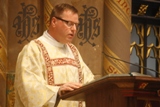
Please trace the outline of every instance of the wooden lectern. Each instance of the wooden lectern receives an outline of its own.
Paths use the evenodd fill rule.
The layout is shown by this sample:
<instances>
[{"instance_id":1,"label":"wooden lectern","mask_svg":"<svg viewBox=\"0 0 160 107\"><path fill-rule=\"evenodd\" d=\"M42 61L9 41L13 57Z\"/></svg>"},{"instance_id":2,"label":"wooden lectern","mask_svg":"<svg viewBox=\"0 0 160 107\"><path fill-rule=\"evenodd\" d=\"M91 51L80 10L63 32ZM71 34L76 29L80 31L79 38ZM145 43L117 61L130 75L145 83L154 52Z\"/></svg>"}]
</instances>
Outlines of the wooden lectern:
<instances>
[{"instance_id":1,"label":"wooden lectern","mask_svg":"<svg viewBox=\"0 0 160 107\"><path fill-rule=\"evenodd\" d=\"M107 76L97 80L96 80L88 84L87 84L80 88L71 92L69 92L60 97L63 100L85 101L86 103L86 107L160 107L160 78L147 77L139 76Z\"/></svg>"}]
</instances>

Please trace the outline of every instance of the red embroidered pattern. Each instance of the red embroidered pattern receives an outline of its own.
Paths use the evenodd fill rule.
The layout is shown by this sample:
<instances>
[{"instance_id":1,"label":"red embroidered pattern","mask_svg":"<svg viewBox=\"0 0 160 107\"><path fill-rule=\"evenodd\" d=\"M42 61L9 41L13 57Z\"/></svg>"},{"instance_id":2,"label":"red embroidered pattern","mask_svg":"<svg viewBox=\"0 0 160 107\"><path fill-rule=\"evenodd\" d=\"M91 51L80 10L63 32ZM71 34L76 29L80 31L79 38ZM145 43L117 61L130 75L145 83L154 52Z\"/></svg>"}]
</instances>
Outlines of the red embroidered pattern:
<instances>
[{"instance_id":1,"label":"red embroidered pattern","mask_svg":"<svg viewBox=\"0 0 160 107\"><path fill-rule=\"evenodd\" d=\"M77 51L74 45L70 44L68 44L72 51L74 55L75 59L78 64L78 68L79 78L79 82L82 83L83 83L83 79L81 67L78 55Z\"/></svg>"},{"instance_id":2,"label":"red embroidered pattern","mask_svg":"<svg viewBox=\"0 0 160 107\"><path fill-rule=\"evenodd\" d=\"M52 66L63 65L68 65L68 64L73 66L78 67L78 63L74 60L70 58L59 58L55 59L51 59L51 62Z\"/></svg>"},{"instance_id":3,"label":"red embroidered pattern","mask_svg":"<svg viewBox=\"0 0 160 107\"><path fill-rule=\"evenodd\" d=\"M69 64L73 66L78 67L79 78L79 82L82 83L83 79L81 67L77 51L74 45L70 44L67 45L71 48L71 49L75 58L75 60L74 60L70 58L64 58L50 59L50 58L46 49L42 43L38 40L35 40L35 41L40 47L42 51L42 53L44 57L47 68L48 84L50 85L54 85L54 81L53 74L52 66ZM79 102L79 107L82 107L82 101Z\"/></svg>"},{"instance_id":4,"label":"red embroidered pattern","mask_svg":"<svg viewBox=\"0 0 160 107\"><path fill-rule=\"evenodd\" d=\"M45 61L47 70L48 82L49 85L54 85L54 82L53 73L52 67L51 64L52 66L50 58L46 49L42 43L38 40L35 40L36 43L41 47L43 56L44 56Z\"/></svg>"},{"instance_id":5,"label":"red embroidered pattern","mask_svg":"<svg viewBox=\"0 0 160 107\"><path fill-rule=\"evenodd\" d=\"M75 59L78 64L78 68L79 78L79 82L82 83L83 81L83 79L81 67L78 55L77 51L74 45L70 44L68 44L72 51L74 55ZM82 102L83 101L79 101L78 107L83 107Z\"/></svg>"},{"instance_id":6,"label":"red embroidered pattern","mask_svg":"<svg viewBox=\"0 0 160 107\"><path fill-rule=\"evenodd\" d=\"M42 53L44 57L47 69L48 83L50 85L54 85L54 81L53 74L52 66L65 65L71 65L77 67L79 70L80 66L80 63L73 59L69 58L64 58L50 59L49 55L46 49L42 43L38 40L35 40L35 41L40 47L42 51ZM77 50L72 50L76 56L75 59L78 59L76 57L78 57L78 55L75 51Z\"/></svg>"}]
</instances>

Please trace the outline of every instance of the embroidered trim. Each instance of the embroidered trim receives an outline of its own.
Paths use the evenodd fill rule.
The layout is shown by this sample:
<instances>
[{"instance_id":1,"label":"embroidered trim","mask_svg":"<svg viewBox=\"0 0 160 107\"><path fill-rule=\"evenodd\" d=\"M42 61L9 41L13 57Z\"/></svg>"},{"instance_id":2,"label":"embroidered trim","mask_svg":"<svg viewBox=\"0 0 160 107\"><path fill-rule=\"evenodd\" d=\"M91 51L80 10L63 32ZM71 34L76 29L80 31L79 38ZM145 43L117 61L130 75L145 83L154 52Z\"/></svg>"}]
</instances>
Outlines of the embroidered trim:
<instances>
[{"instance_id":1,"label":"embroidered trim","mask_svg":"<svg viewBox=\"0 0 160 107\"><path fill-rule=\"evenodd\" d=\"M78 63L74 60L70 58L58 58L56 59L51 59L52 66L63 65L69 65L67 64L74 66L78 68Z\"/></svg>"},{"instance_id":2,"label":"embroidered trim","mask_svg":"<svg viewBox=\"0 0 160 107\"><path fill-rule=\"evenodd\" d=\"M71 49L75 58L75 59L78 64L78 68L79 78L79 82L82 83L83 83L83 80L82 71L79 59L77 50L76 49L74 45L70 44L67 45L71 48ZM82 101L79 101L78 106L79 107L83 107Z\"/></svg>"},{"instance_id":3,"label":"embroidered trim","mask_svg":"<svg viewBox=\"0 0 160 107\"><path fill-rule=\"evenodd\" d=\"M78 55L78 53L74 45L70 44L68 44L68 45L72 51L75 58L75 60L68 58L64 58L50 59L49 55L46 49L42 43L38 40L35 40L35 42L39 45L42 50L42 53L44 57L47 70L48 82L49 85L54 85L54 78L53 73L52 66L61 65L69 64L74 66L77 67L78 67L79 81L81 84L83 81L83 79L81 67ZM78 106L80 107L84 106L82 104L82 100L81 102L80 100Z\"/></svg>"},{"instance_id":4,"label":"embroidered trim","mask_svg":"<svg viewBox=\"0 0 160 107\"><path fill-rule=\"evenodd\" d=\"M78 68L79 78L79 82L82 83L83 83L83 80L82 71L79 59L77 50L76 49L74 45L70 44L67 45L71 48L71 49L75 58L75 59L78 64Z\"/></svg>"},{"instance_id":5,"label":"embroidered trim","mask_svg":"<svg viewBox=\"0 0 160 107\"><path fill-rule=\"evenodd\" d=\"M35 40L36 43L41 47L43 56L44 56L46 66L48 79L48 84L50 85L54 85L54 79L52 67L51 64L52 66L50 58L46 49L42 43L38 40Z\"/></svg>"},{"instance_id":6,"label":"embroidered trim","mask_svg":"<svg viewBox=\"0 0 160 107\"><path fill-rule=\"evenodd\" d=\"M82 78L81 74L82 76L80 68L80 63L78 57L78 53L76 51L75 47L71 46L71 45L69 46L71 49L76 60L74 60L70 58L64 58L50 59L49 55L46 49L42 43L38 40L35 40L35 41L40 47L42 51L42 55L43 54L46 66L48 79L48 84L50 85L54 85L54 76L52 68L52 66L65 65L69 64L70 65L74 66L78 68L79 78L79 80L82 84L82 79L80 78Z\"/></svg>"}]
</instances>

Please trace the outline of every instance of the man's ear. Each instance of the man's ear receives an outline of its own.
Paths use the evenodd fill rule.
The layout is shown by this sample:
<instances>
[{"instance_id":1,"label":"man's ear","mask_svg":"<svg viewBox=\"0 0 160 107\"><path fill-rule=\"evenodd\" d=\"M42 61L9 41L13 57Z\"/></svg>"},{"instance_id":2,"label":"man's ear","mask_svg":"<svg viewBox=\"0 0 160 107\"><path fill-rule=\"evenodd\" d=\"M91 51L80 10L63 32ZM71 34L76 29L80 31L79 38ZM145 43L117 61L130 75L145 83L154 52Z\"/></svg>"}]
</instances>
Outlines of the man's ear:
<instances>
[{"instance_id":1,"label":"man's ear","mask_svg":"<svg viewBox=\"0 0 160 107\"><path fill-rule=\"evenodd\" d=\"M51 24L54 28L55 26L57 21L55 20L58 20L54 17L52 17Z\"/></svg>"}]
</instances>

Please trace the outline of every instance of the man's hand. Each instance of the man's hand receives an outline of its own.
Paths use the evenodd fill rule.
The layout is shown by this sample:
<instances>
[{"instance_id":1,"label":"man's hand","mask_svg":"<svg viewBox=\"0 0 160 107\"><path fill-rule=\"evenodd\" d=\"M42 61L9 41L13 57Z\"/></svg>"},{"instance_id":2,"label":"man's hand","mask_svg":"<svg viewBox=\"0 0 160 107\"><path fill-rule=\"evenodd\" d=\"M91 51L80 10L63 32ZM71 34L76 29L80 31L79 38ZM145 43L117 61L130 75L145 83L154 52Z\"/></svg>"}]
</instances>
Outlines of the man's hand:
<instances>
[{"instance_id":1,"label":"man's hand","mask_svg":"<svg viewBox=\"0 0 160 107\"><path fill-rule=\"evenodd\" d=\"M70 83L66 83L60 86L58 93L59 95L60 96L65 93L71 91L72 91L81 87L83 85L79 83L75 83L71 82Z\"/></svg>"}]
</instances>

